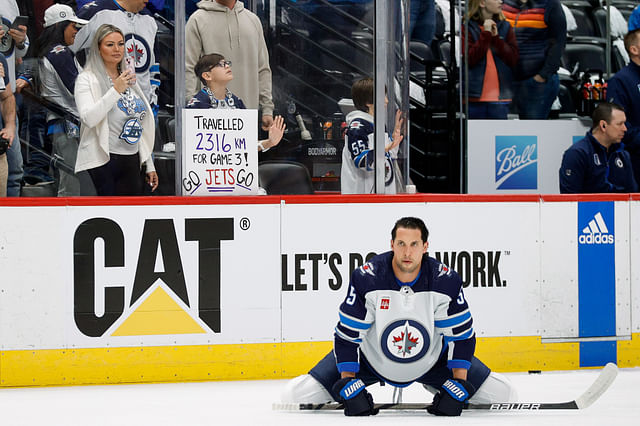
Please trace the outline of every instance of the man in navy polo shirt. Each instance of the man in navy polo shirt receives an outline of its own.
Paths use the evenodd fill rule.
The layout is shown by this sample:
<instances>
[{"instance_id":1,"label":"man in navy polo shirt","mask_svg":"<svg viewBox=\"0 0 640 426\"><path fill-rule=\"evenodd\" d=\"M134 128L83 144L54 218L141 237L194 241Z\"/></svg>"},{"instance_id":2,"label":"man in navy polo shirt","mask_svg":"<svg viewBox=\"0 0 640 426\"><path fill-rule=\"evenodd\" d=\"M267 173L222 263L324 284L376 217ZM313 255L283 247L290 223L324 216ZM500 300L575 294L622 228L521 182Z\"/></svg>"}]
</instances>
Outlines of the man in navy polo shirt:
<instances>
[{"instance_id":1,"label":"man in navy polo shirt","mask_svg":"<svg viewBox=\"0 0 640 426\"><path fill-rule=\"evenodd\" d=\"M620 193L637 192L638 187L633 175L629 153L624 150L624 145L621 141L626 133L626 117L623 107L613 103L602 103L594 111L592 117L593 122L591 130L587 132L585 137L565 151L559 173L560 193L605 193L616 192Z\"/></svg>"}]
</instances>

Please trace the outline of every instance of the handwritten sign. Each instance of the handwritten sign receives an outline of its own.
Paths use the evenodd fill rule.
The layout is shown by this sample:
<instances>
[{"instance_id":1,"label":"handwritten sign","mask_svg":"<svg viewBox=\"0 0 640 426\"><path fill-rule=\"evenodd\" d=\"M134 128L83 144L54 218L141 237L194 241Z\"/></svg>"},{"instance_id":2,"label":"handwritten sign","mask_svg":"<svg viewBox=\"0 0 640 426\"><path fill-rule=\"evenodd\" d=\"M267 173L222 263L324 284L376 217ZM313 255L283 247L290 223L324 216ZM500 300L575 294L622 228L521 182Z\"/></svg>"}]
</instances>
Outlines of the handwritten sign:
<instances>
[{"instance_id":1,"label":"handwritten sign","mask_svg":"<svg viewBox=\"0 0 640 426\"><path fill-rule=\"evenodd\" d=\"M184 195L202 196L209 195L256 195L258 188L257 110L229 109L183 109L184 142L182 146L183 160L182 186Z\"/></svg>"}]
</instances>

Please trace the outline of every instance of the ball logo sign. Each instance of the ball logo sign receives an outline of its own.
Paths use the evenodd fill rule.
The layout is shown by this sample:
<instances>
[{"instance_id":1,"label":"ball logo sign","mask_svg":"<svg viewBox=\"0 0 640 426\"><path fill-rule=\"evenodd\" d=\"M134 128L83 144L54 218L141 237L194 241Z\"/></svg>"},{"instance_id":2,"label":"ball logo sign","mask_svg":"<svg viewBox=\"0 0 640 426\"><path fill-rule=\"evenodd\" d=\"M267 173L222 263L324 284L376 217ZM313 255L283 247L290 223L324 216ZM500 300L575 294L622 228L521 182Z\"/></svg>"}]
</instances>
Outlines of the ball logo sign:
<instances>
[{"instance_id":1,"label":"ball logo sign","mask_svg":"<svg viewBox=\"0 0 640 426\"><path fill-rule=\"evenodd\" d=\"M537 165L538 161L537 152L537 136L495 136L495 179L496 189L508 190L515 189L537 189Z\"/></svg>"}]
</instances>

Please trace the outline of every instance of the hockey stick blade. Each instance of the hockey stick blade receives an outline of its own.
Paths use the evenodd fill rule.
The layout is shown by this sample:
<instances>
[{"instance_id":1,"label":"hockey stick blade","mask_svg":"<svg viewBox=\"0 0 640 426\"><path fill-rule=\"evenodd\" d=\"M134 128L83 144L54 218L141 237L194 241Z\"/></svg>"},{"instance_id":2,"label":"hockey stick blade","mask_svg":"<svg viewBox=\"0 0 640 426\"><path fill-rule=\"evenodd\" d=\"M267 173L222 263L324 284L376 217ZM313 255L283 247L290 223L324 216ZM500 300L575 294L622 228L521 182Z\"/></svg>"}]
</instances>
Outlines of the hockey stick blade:
<instances>
[{"instance_id":1,"label":"hockey stick blade","mask_svg":"<svg viewBox=\"0 0 640 426\"><path fill-rule=\"evenodd\" d=\"M612 363L608 363L603 369L595 381L584 393L574 400L565 402L551 403L529 402L478 404L469 403L465 406L465 410L513 411L543 410L552 409L585 409L595 402L611 385L617 376L618 370L616 365ZM274 403L272 409L278 411L294 411L343 410L343 405L339 403L326 403L322 404L300 403ZM379 403L374 406L381 410L426 410L432 404L424 403L401 403L397 404L389 403L383 404Z\"/></svg>"}]
</instances>

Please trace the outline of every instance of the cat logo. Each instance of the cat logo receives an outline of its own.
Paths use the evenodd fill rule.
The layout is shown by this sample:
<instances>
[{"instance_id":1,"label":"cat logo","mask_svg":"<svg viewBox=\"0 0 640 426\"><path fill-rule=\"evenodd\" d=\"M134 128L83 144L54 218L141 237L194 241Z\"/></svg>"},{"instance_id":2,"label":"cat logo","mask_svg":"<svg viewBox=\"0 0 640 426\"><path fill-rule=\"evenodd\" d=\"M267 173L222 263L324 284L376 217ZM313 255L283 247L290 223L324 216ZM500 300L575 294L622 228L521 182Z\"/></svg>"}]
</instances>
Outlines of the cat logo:
<instances>
[{"instance_id":1,"label":"cat logo","mask_svg":"<svg viewBox=\"0 0 640 426\"><path fill-rule=\"evenodd\" d=\"M96 297L96 273L99 267L110 272L114 268L132 268L124 263L125 234L119 224L108 218L92 218L80 223L75 232L73 242L73 308L75 324L80 332L89 337L100 337L105 335L122 336L172 334L219 333L221 329L220 286L221 274L221 241L234 239L234 218L187 218L184 222L184 240L198 242L198 264L197 319L188 312L194 302L188 294L175 226L173 219L147 219L144 223L133 283L120 283L104 287L102 297ZM96 240L101 240L105 253L96 253ZM128 306L125 310L126 294L130 294Z\"/></svg>"}]
</instances>

